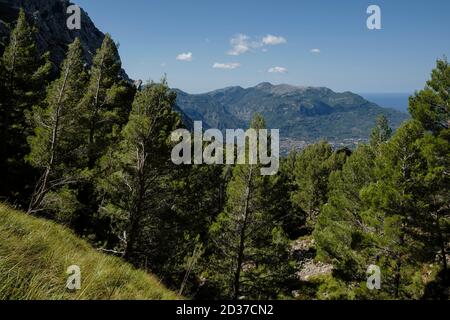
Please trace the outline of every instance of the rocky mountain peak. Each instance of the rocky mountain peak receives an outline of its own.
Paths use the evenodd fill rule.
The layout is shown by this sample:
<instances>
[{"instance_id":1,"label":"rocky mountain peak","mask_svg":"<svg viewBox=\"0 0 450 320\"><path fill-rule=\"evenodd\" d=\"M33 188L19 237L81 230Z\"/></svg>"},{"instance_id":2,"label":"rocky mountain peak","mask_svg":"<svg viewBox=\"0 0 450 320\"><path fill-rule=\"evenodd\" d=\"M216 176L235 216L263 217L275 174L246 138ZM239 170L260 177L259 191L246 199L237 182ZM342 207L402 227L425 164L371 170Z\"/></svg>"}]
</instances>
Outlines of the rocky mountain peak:
<instances>
[{"instance_id":1,"label":"rocky mountain peak","mask_svg":"<svg viewBox=\"0 0 450 320\"><path fill-rule=\"evenodd\" d=\"M92 58L96 51L101 45L105 35L97 28L85 11L81 9L81 30L70 30L67 26L67 20L69 16L67 13L67 7L74 4L68 0L0 0L0 52L2 52L4 47L8 41L10 31L13 27L18 15L20 8L23 8L30 21L33 21L38 29L37 42L39 50L42 52L51 51L51 59L58 67L64 58L67 47L76 37L80 37L85 53L85 58L89 66L92 62ZM123 72L124 79L128 77Z\"/></svg>"}]
</instances>

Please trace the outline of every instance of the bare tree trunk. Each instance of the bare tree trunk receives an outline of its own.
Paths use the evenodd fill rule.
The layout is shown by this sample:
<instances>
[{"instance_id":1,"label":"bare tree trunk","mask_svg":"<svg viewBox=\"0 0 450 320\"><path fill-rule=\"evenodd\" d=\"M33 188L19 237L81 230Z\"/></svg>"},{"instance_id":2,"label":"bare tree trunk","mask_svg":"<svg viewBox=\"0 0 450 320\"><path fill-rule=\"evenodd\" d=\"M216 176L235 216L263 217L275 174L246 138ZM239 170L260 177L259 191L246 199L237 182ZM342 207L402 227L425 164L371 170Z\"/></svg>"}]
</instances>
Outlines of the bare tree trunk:
<instances>
[{"instance_id":1,"label":"bare tree trunk","mask_svg":"<svg viewBox=\"0 0 450 320\"><path fill-rule=\"evenodd\" d=\"M440 226L439 219L439 212L436 216L436 222L438 237L441 253L441 260L443 268L443 280L445 284L447 280L447 268L448 270L446 252L445 243Z\"/></svg>"},{"instance_id":2,"label":"bare tree trunk","mask_svg":"<svg viewBox=\"0 0 450 320\"><path fill-rule=\"evenodd\" d=\"M136 201L133 207L130 217L129 237L125 251L125 258L131 262L136 263L135 258L135 247L138 240L141 220L143 213L143 208L145 193L146 193L145 186L145 161L146 163L145 146L142 151L136 150L136 162L138 170L138 177L137 194Z\"/></svg>"},{"instance_id":3,"label":"bare tree trunk","mask_svg":"<svg viewBox=\"0 0 450 320\"><path fill-rule=\"evenodd\" d=\"M245 234L247 229L247 225L249 216L249 204L251 188L252 172L253 168L254 167L250 166L249 174L247 180L245 196L244 200L243 217L244 218L240 232L238 255L236 269L234 275L233 287L233 291L232 300L239 300L240 290L240 278L244 256L245 244Z\"/></svg>"},{"instance_id":4,"label":"bare tree trunk","mask_svg":"<svg viewBox=\"0 0 450 320\"><path fill-rule=\"evenodd\" d=\"M400 253L397 258L396 265L395 274L395 278L394 282L395 286L395 298L398 299L400 294L401 273L402 263L402 254ZM401 232L402 232L399 243L400 247L403 247L404 243L404 227L402 224Z\"/></svg>"},{"instance_id":5,"label":"bare tree trunk","mask_svg":"<svg viewBox=\"0 0 450 320\"><path fill-rule=\"evenodd\" d=\"M99 73L96 86L96 92L94 97L93 114L91 119L89 136L88 147L88 164L89 168L93 168L95 164L95 159L92 148L93 148L97 121L96 120L99 110L99 100L100 86L103 76L103 69L104 53L101 59Z\"/></svg>"},{"instance_id":6,"label":"bare tree trunk","mask_svg":"<svg viewBox=\"0 0 450 320\"><path fill-rule=\"evenodd\" d=\"M61 112L63 107L62 102L63 95L65 91L67 83L67 80L71 70L71 64L67 67L64 77L63 83L60 90L57 102L57 106L55 114L55 120L54 124L52 128L52 134L50 148L50 158L45 170L38 182L35 191L33 195L28 209L28 213L32 213L36 211L41 205L43 200L49 189L48 184L49 177L53 169L55 160L57 143L58 143L58 133L61 117Z\"/></svg>"}]
</instances>

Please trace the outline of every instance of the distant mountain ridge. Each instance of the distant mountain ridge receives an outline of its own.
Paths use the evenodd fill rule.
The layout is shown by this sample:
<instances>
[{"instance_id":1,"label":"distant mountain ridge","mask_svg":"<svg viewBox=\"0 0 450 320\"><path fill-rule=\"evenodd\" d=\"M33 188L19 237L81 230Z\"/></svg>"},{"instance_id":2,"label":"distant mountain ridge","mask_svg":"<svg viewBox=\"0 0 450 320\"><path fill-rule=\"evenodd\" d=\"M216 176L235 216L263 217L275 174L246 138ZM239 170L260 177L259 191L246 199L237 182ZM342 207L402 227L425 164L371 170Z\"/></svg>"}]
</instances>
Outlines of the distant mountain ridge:
<instances>
[{"instance_id":1,"label":"distant mountain ridge","mask_svg":"<svg viewBox=\"0 0 450 320\"><path fill-rule=\"evenodd\" d=\"M367 139L374 125L377 116L383 114L390 120L391 125L395 128L409 116L393 109L383 108L351 92L338 93L324 87L299 87L286 84L274 85L267 82L263 82L254 87L244 88L238 86L225 88L202 94L191 94L175 89L177 96L177 105L193 120L200 120L204 122L204 126L222 129L247 128L254 113L259 112L265 117L268 127L280 129L281 137L311 142L322 138L334 141L349 139Z\"/></svg>"},{"instance_id":2,"label":"distant mountain ridge","mask_svg":"<svg viewBox=\"0 0 450 320\"><path fill-rule=\"evenodd\" d=\"M220 129L247 128L254 113L259 112L265 117L268 127L280 129L281 138L298 141L313 142L321 138L331 141L335 141L367 139L378 115L385 114L395 129L403 121L407 119L408 115L392 109L383 108L351 92L337 93L326 87L302 87L285 84L273 85L265 81L254 87L244 88L238 86L225 88L202 94L189 94L180 90L174 89L177 94L177 104L174 109L181 114L183 122L188 128L192 128L192 120L202 120L205 128L211 127ZM33 20L39 31L37 38L38 46L41 52L50 51L52 59L56 66L63 60L68 45L75 37L79 37L84 48L87 65L91 64L93 55L101 45L104 35L91 20L86 12L82 10L82 30L69 30L66 26L66 8L72 3L67 0L0 0L0 54L8 41L9 34L14 24L20 8L24 8L28 18ZM124 70L121 76L129 80Z\"/></svg>"}]
</instances>

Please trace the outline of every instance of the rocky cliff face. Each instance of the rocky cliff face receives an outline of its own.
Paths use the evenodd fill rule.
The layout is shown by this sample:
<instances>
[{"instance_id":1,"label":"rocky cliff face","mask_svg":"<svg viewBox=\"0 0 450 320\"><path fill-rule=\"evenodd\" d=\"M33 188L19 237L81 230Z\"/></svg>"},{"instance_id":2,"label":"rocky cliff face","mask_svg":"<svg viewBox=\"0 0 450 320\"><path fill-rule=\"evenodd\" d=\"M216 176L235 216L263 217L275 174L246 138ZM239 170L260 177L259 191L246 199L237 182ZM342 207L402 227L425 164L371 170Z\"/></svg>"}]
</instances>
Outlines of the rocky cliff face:
<instances>
[{"instance_id":1,"label":"rocky cliff face","mask_svg":"<svg viewBox=\"0 0 450 320\"><path fill-rule=\"evenodd\" d=\"M68 16L66 8L72 4L69 0L0 0L0 53L8 39L10 30L17 18L20 7L24 9L29 19L33 20L39 31L37 38L39 50L42 52L50 51L52 60L55 64L59 66L63 59L68 45L77 37L81 39L85 52L85 58L89 65L92 61L92 57L96 50L101 44L105 35L98 30L85 11L81 10L81 30L69 30L66 25Z\"/></svg>"}]
</instances>

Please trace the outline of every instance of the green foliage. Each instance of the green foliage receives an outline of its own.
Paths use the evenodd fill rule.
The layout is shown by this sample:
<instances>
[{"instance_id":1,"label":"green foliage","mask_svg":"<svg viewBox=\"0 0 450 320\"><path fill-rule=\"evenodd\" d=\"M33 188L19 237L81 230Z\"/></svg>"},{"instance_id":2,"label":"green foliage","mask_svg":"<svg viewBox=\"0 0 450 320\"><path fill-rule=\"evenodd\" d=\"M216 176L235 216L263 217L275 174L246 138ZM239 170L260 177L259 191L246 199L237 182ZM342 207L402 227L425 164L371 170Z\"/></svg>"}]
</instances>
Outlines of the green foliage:
<instances>
[{"instance_id":1,"label":"green foliage","mask_svg":"<svg viewBox=\"0 0 450 320\"><path fill-rule=\"evenodd\" d=\"M82 100L80 108L82 130L85 130L86 140L86 147L88 155L88 165L91 170L97 161L103 154L107 148L117 141L122 126L126 124L128 117L131 93L133 93L129 85L120 77L121 67L121 60L116 45L108 33L93 59L93 64L90 70L90 79Z\"/></svg>"},{"instance_id":2,"label":"green foliage","mask_svg":"<svg viewBox=\"0 0 450 320\"><path fill-rule=\"evenodd\" d=\"M238 299L243 297L249 299L256 299L275 298L278 294L282 294L284 286L292 274L288 248L289 242L279 220L275 218L278 213L273 211L273 207L265 205L276 200L273 194L267 193L266 185L269 177L260 175L259 165L247 164L234 166L232 177L227 187L227 200L224 211L220 214L209 230L213 253L209 258L208 267L205 276L220 290L219 297ZM251 127L255 129L265 128L263 117L256 115ZM247 148L247 158L249 153Z\"/></svg>"},{"instance_id":3,"label":"green foliage","mask_svg":"<svg viewBox=\"0 0 450 320\"><path fill-rule=\"evenodd\" d=\"M30 164L42 172L35 189L29 208L29 212L38 212L46 209L46 196L50 191L55 195L61 187L73 184L80 178L80 165L85 157L85 151L82 147L82 135L79 134L80 114L78 107L85 88L86 80L83 58L83 51L80 40L77 38L69 47L66 58L62 64L60 77L49 85L45 100L42 105L33 108L34 135L29 137L31 151L27 158Z\"/></svg>"},{"instance_id":4,"label":"green foliage","mask_svg":"<svg viewBox=\"0 0 450 320\"><path fill-rule=\"evenodd\" d=\"M0 62L0 88L1 170L0 195L19 204L25 203L30 182L39 174L29 207L29 213L37 213L68 225L97 246L159 276L173 289L195 298L266 299L306 298L335 299L447 299L450 276L448 268L450 229L449 185L450 181L450 140L449 117L450 67L446 60L438 60L426 87L410 98L411 119L393 134L388 122L390 111L381 112L368 145L360 145L353 153L346 149L334 150L325 140L280 160L280 171L275 176L261 176L261 165L247 164L230 166L210 165L176 166L170 160L173 144L170 140L171 133L182 126L175 92L170 90L165 79L160 83L149 83L137 92L122 76L121 62L116 45L108 34L94 56L91 69L86 71L81 41L77 38L69 47L58 78L50 84L46 83L51 67L47 54L39 57L35 42L35 28L29 24L22 10ZM88 246L54 224L34 219L0 206L0 297L12 299L33 298L68 299L177 297L154 283L153 279L113 258L94 253ZM250 127L257 129L265 128L264 114L270 124L292 135L301 134L310 138L353 137L367 131L380 109L352 93L337 94L325 88L301 89L284 85L261 84L253 89L231 88L193 97L178 91L178 100L187 113L200 111L207 123L220 129L245 126L257 110ZM64 268L69 259L82 266L89 289L76 296L63 290ZM366 285L368 266L375 264L381 268L381 290L369 290ZM332 274L316 273L314 259L332 265ZM305 260L309 262L308 281L297 280L297 273ZM308 245L300 241L290 242L304 235L315 240ZM361 120L356 129L348 131L349 123ZM102 267L102 276L94 276Z\"/></svg>"},{"instance_id":5,"label":"green foliage","mask_svg":"<svg viewBox=\"0 0 450 320\"><path fill-rule=\"evenodd\" d=\"M348 158L341 171L333 172L330 177L330 189L328 202L322 207L314 233L314 237L317 243L318 257L323 260L332 262L335 267L342 277L347 280L361 280L365 277L365 273L367 261L363 249L370 244L370 238L365 235L363 224L364 217L363 213L365 205L360 195L360 190L374 180L373 168L375 155L370 147L362 145Z\"/></svg>"},{"instance_id":6,"label":"green foliage","mask_svg":"<svg viewBox=\"0 0 450 320\"><path fill-rule=\"evenodd\" d=\"M309 146L297 155L295 159L295 165L294 172L296 189L292 194L292 202L307 214L308 224L311 228L314 226L322 205L327 202L328 192L328 182L330 174L334 171L340 169L345 162L347 156L345 152L339 152L333 153L331 145L325 141Z\"/></svg>"},{"instance_id":7,"label":"green foliage","mask_svg":"<svg viewBox=\"0 0 450 320\"><path fill-rule=\"evenodd\" d=\"M411 99L414 118L422 119L422 124L417 121L411 121L405 124L389 140L390 130L385 119L380 118L373 132L370 146L359 147L346 162L341 171L331 174L329 199L322 209L314 234L318 248L318 257L323 260L332 262L334 266L334 284L344 281L352 287L351 294L360 299L419 299L424 296L433 278L444 281L447 273L445 239L448 239L448 207L443 199L448 199L448 182L445 171L448 166L449 147L445 129L440 129L442 134L438 136L427 133L423 125L429 125L429 118L423 118L423 110L429 110L426 106L417 104L419 100L430 93L428 88ZM366 275L365 271L370 264L376 264L382 268L382 290L368 291L365 284ZM428 266L435 268L436 259L441 261L442 277L428 271ZM436 126L428 126L429 130L438 130ZM435 70L433 74L433 80L439 72ZM443 67L438 63L438 69Z\"/></svg>"},{"instance_id":8,"label":"green foliage","mask_svg":"<svg viewBox=\"0 0 450 320\"><path fill-rule=\"evenodd\" d=\"M318 288L317 294L317 298L321 300L354 300L355 296L351 289L346 282L334 277L330 276L327 276L312 280L320 284Z\"/></svg>"},{"instance_id":9,"label":"green foliage","mask_svg":"<svg viewBox=\"0 0 450 320\"><path fill-rule=\"evenodd\" d=\"M102 200L102 193L99 193L96 185L100 176L104 174L101 166L98 162L108 151L120 142L122 129L127 122L135 92L135 88L122 78L121 62L117 47L110 35L106 34L101 46L93 57L93 64L89 71L89 80L77 107L78 117L78 135L80 139L80 149L84 151L84 156L77 165L79 171L83 171L83 179L76 184L76 197L80 203L74 213L75 217L70 224L78 231L99 241L109 241L104 234L109 226L107 218L96 215Z\"/></svg>"},{"instance_id":10,"label":"green foliage","mask_svg":"<svg viewBox=\"0 0 450 320\"><path fill-rule=\"evenodd\" d=\"M423 160L420 155L416 141L423 136L423 130L419 123L409 122L400 128L392 139L386 144L381 147L380 155L375 159L375 174L378 181L361 190L363 199L369 204L367 224L374 231L372 238L373 245L379 247L375 252L380 256L380 264L386 279L382 290L388 292L395 298L405 298L408 294L404 289L408 284L413 275L409 272L414 272L420 263L426 261L426 255L423 234L419 234L417 228L427 223L427 216L424 212L423 192L420 187L421 183L418 173L423 169Z\"/></svg>"},{"instance_id":11,"label":"green foliage","mask_svg":"<svg viewBox=\"0 0 450 320\"><path fill-rule=\"evenodd\" d=\"M402 126L391 139L374 150L369 147L361 147L348 159L341 172L334 173L330 179L331 188L329 201L322 209L314 235L317 242L319 258L332 262L334 266L335 284L343 281L353 288L350 293L359 299L418 299L424 295L429 281L427 266L433 265L436 260L436 254L443 245L442 241L449 234L440 227L445 224L446 218L436 214L436 209L443 206L434 207L429 197L436 196L424 178L428 171L426 158L422 149L433 136L425 134L423 127L416 121L411 121ZM366 270L371 263L380 266L382 273L382 290L370 291L365 288Z\"/></svg>"},{"instance_id":12,"label":"green foliage","mask_svg":"<svg viewBox=\"0 0 450 320\"><path fill-rule=\"evenodd\" d=\"M413 118L421 122L425 129L430 130L434 133L438 133L440 130L449 128L450 114L450 89L450 66L447 60L437 60L437 66L432 72L431 78L427 83L426 87L421 91L417 92L414 96L410 98L410 103L409 110Z\"/></svg>"},{"instance_id":13,"label":"green foliage","mask_svg":"<svg viewBox=\"0 0 450 320\"><path fill-rule=\"evenodd\" d=\"M252 114L261 113L264 117L269 128L278 128L284 137L296 140L303 140L310 143L325 139L332 141L360 138L367 139L370 135L374 120L381 114L387 117L395 129L408 118L407 114L394 110L380 107L351 92L336 93L329 89L312 87L304 88L287 85L272 85L268 83L262 83L255 87L248 88L230 87L202 94L191 95L178 90L177 105L189 116L194 119L202 120L205 126L222 129L231 128L245 128L249 126Z\"/></svg>"},{"instance_id":14,"label":"green foliage","mask_svg":"<svg viewBox=\"0 0 450 320\"><path fill-rule=\"evenodd\" d=\"M128 122L122 132L123 139L117 148L113 148L102 158L102 166L104 174L99 178L99 187L105 198L107 204L101 206L100 210L104 214L114 218L112 222L120 232L117 236L125 234L122 238L124 244L125 256L136 264L140 266L157 247L155 239L157 233L162 232L160 222L161 216L169 206L167 198L158 196L172 186L170 173L174 166L170 160L171 149L170 136L171 132L180 126L179 116L172 110L175 100L175 96L169 89L164 79L160 84L150 83L137 93ZM151 248L143 249L148 244Z\"/></svg>"},{"instance_id":15,"label":"green foliage","mask_svg":"<svg viewBox=\"0 0 450 320\"><path fill-rule=\"evenodd\" d=\"M33 131L27 120L27 115L35 103L41 99L52 67L49 61L49 53L40 56L37 50L35 41L36 29L28 22L23 10L20 10L16 25L11 33L9 42L0 60L0 92L1 96L0 109L0 133L2 137L0 144L0 168L3 176L0 183L0 195L4 196L13 202L24 205L23 195L29 193L28 184L32 182L33 173L24 162L24 157L29 152L26 137ZM22 194L21 198L18 193Z\"/></svg>"},{"instance_id":16,"label":"green foliage","mask_svg":"<svg viewBox=\"0 0 450 320\"><path fill-rule=\"evenodd\" d=\"M370 141L372 148L377 149L381 144L385 142L390 138L392 134L392 130L389 126L389 123L387 118L383 115L382 115L378 117L376 121L376 125L371 134Z\"/></svg>"}]
</instances>

